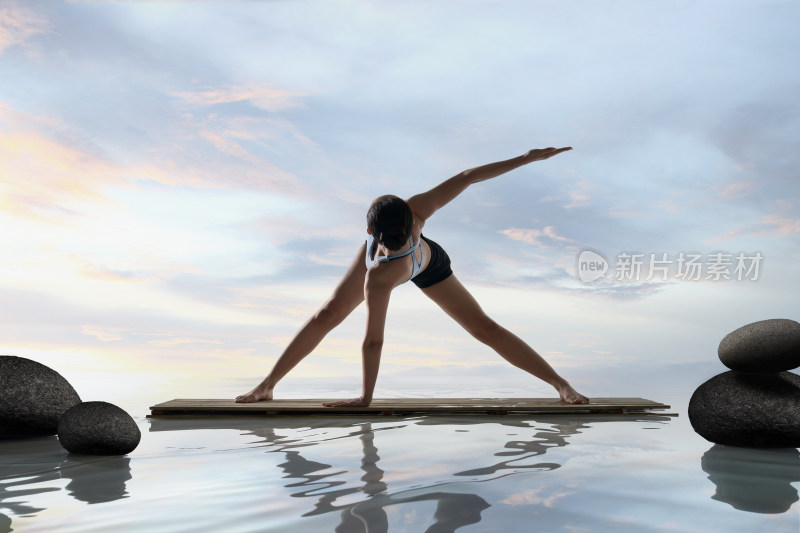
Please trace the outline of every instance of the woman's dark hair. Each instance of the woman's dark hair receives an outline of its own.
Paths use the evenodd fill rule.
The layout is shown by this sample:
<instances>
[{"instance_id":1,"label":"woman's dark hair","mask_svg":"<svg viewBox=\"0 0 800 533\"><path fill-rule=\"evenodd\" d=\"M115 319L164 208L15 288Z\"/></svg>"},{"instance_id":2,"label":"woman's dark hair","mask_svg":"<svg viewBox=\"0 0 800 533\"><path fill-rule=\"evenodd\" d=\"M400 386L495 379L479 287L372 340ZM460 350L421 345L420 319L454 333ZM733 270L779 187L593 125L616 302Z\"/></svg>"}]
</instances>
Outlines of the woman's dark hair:
<instances>
[{"instance_id":1,"label":"woman's dark hair","mask_svg":"<svg viewBox=\"0 0 800 533\"><path fill-rule=\"evenodd\" d=\"M391 195L386 195L375 200L367 213L367 226L374 238L391 252L401 249L410 238L413 224L413 214L407 203L399 197Z\"/></svg>"}]
</instances>

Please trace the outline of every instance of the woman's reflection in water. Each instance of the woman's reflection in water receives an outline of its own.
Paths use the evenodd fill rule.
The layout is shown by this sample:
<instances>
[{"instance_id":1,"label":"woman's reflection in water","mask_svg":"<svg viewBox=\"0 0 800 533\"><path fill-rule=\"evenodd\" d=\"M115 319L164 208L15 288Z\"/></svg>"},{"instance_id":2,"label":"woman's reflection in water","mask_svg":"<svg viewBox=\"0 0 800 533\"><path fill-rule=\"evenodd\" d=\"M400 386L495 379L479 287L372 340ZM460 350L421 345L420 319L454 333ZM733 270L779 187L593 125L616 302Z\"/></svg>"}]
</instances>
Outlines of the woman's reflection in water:
<instances>
[{"instance_id":1,"label":"woman's reflection in water","mask_svg":"<svg viewBox=\"0 0 800 533\"><path fill-rule=\"evenodd\" d=\"M431 487L406 490L392 494L383 480L384 472L378 465L380 458L375 441L376 432L405 426L373 428L371 423L358 424L356 430L341 438L358 437L361 443L362 455L361 467L363 474L359 480L364 484L359 487L345 487L346 481L335 479L347 471L330 471L331 465L304 459L297 449L311 444L283 438L271 427L251 431L278 448L270 452L284 453L287 460L279 465L289 479L297 480L285 486L294 490L292 496L317 498L314 509L302 516L312 516L337 511L341 513L341 522L335 531L345 533L385 533L389 528L386 510L387 506L435 500L437 506L433 516L434 522L426 531L430 533L454 532L461 527L479 522L482 511L491 506L485 500L476 494L440 490L432 491ZM560 467L558 463L540 462L533 464L520 464L527 459L543 455L551 448L567 446L568 438L591 425L574 419L548 419L548 429L539 428L531 440L514 440L506 443L503 451L496 452L494 456L513 457L488 466L455 473L456 476L487 476L506 470L518 471L524 469L552 470ZM336 501L343 497L363 492L368 498L354 504L336 505ZM452 419L425 418L415 423L422 425L453 425ZM509 419L501 421L501 425L531 429L532 425L525 421ZM485 420L477 421L459 420L458 426L486 424ZM441 483L435 489L445 489L450 483Z\"/></svg>"},{"instance_id":2,"label":"woman's reflection in water","mask_svg":"<svg viewBox=\"0 0 800 533\"><path fill-rule=\"evenodd\" d=\"M302 489L291 494L296 497L318 497L313 510L302 515L306 517L332 512L341 512L341 523L334 531L352 533L388 533L388 519L385 508L392 505L426 501L437 501L437 507L433 517L435 521L426 531L430 533L455 532L459 527L480 522L482 510L489 507L488 503L477 495L443 491L429 492L418 489L404 491L394 494L387 494L387 486L383 479L384 473L377 464L380 458L374 442L375 432L371 423L363 423L354 431L342 438L358 436L362 446L362 458L361 467L363 474L360 479L364 484L360 487L338 488L347 482L334 479L346 471L339 471L315 474L330 469L331 465L306 460L294 448L308 445L297 444L276 434L274 428L264 428L252 432L281 447L273 452L286 453L286 461L279 465L290 479L297 479L301 481L286 485L287 489ZM352 504L335 506L336 499L356 493L364 493L369 499Z\"/></svg>"}]
</instances>

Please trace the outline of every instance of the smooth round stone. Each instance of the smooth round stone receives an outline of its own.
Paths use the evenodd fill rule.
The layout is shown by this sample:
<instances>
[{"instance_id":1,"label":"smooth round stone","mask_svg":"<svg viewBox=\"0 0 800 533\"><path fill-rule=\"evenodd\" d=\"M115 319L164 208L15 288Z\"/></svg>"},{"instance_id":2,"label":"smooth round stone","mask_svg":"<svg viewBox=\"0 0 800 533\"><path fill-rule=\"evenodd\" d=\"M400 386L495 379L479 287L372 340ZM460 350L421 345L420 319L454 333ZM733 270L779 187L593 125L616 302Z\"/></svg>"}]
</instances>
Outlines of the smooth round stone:
<instances>
[{"instance_id":1,"label":"smooth round stone","mask_svg":"<svg viewBox=\"0 0 800 533\"><path fill-rule=\"evenodd\" d=\"M729 446L775 448L779 447L790 448L800 447L800 376L790 372L771 374L752 374L730 371L717 375L699 386L691 397L688 408L689 421L696 432L708 441Z\"/></svg>"},{"instance_id":2,"label":"smooth round stone","mask_svg":"<svg viewBox=\"0 0 800 533\"><path fill-rule=\"evenodd\" d=\"M800 323L787 319L769 319L748 324L735 330L724 337L720 343L718 353L720 359L727 367L741 372L762 373L773 373L791 370L800 366Z\"/></svg>"},{"instance_id":3,"label":"smooth round stone","mask_svg":"<svg viewBox=\"0 0 800 533\"><path fill-rule=\"evenodd\" d=\"M69 453L96 455L122 455L132 452L138 445L141 438L141 432L132 417L122 409L110 403L98 401L79 403L66 411L62 416L58 425L58 437L61 444Z\"/></svg>"},{"instance_id":4,"label":"smooth round stone","mask_svg":"<svg viewBox=\"0 0 800 533\"><path fill-rule=\"evenodd\" d=\"M4 355L0 357L0 438L12 438L51 435L56 434L59 418L64 412L81 401L79 395L63 376L45 365L22 357Z\"/></svg>"}]
</instances>

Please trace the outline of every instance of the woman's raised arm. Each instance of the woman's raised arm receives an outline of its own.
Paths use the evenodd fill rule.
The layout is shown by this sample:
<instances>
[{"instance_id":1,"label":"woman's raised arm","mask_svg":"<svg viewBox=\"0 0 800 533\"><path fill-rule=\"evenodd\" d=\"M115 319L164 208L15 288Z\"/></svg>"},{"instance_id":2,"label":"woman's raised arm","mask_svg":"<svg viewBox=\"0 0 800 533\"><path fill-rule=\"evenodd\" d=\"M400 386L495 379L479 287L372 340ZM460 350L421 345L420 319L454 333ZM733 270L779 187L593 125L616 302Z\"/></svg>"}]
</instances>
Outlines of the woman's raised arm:
<instances>
[{"instance_id":1,"label":"woman's raised arm","mask_svg":"<svg viewBox=\"0 0 800 533\"><path fill-rule=\"evenodd\" d=\"M521 156L502 161L496 162L466 170L446 180L429 191L413 196L407 200L409 205L416 216L422 219L419 223L424 223L433 213L448 203L464 191L469 185L496 177L532 162L546 159L565 151L571 150L571 147L557 148L550 148L530 150Z\"/></svg>"}]
</instances>

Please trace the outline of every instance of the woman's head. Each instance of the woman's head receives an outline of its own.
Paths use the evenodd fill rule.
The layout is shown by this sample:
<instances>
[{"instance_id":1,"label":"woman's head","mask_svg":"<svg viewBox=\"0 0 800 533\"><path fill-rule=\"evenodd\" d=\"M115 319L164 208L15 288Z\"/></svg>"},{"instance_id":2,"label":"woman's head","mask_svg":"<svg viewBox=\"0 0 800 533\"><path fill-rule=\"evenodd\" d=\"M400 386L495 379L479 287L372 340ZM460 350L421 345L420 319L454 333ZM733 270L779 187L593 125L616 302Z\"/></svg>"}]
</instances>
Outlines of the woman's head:
<instances>
[{"instance_id":1,"label":"woman's head","mask_svg":"<svg viewBox=\"0 0 800 533\"><path fill-rule=\"evenodd\" d=\"M377 241L391 251L400 250L408 241L413 227L413 215L409 206L403 199L392 195L386 195L378 198L373 202L367 214L367 226L369 231Z\"/></svg>"}]
</instances>

